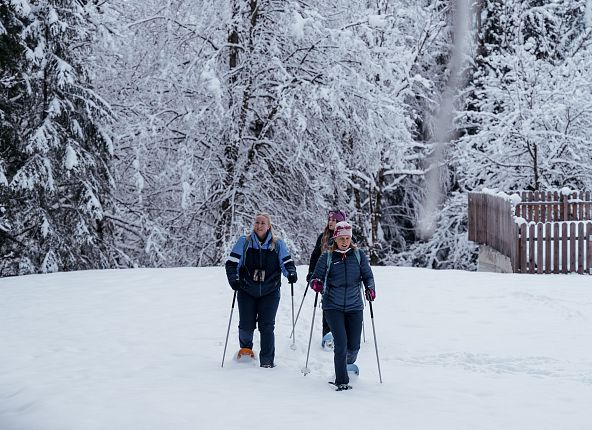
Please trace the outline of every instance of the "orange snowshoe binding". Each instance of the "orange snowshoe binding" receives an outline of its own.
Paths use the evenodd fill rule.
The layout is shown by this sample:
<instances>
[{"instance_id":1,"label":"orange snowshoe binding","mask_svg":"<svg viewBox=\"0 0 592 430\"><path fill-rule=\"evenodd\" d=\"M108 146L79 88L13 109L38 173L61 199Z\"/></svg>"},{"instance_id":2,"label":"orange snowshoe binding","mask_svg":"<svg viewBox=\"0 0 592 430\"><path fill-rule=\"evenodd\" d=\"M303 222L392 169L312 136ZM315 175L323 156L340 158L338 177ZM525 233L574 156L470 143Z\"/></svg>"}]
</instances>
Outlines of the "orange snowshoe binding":
<instances>
[{"instance_id":1,"label":"orange snowshoe binding","mask_svg":"<svg viewBox=\"0 0 592 430\"><path fill-rule=\"evenodd\" d=\"M254 353L253 353L252 349L248 348L241 348L238 352L236 358L237 356L237 360L241 361L245 361L250 359L254 359L255 357Z\"/></svg>"}]
</instances>

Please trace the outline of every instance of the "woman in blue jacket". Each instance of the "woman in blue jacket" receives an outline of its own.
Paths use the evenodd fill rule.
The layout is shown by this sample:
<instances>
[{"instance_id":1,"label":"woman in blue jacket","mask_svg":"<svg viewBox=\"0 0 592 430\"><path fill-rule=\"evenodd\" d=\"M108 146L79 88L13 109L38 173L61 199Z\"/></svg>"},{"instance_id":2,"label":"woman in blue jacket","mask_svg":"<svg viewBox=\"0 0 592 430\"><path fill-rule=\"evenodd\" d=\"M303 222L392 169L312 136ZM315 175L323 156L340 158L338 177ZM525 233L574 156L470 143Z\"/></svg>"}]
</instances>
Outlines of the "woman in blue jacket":
<instances>
[{"instance_id":1,"label":"woman in blue jacket","mask_svg":"<svg viewBox=\"0 0 592 430\"><path fill-rule=\"evenodd\" d=\"M275 318L280 300L281 274L285 275L290 283L297 282L296 268L283 240L277 238L273 232L270 214L261 213L256 215L253 230L250 235L240 237L227 260L225 266L227 278L230 285L237 293L237 299L239 311L239 338L240 348L237 358L244 356L254 358L253 349L253 335L257 323L260 334L261 346L259 358L260 366L266 368L274 367L275 344L274 337Z\"/></svg>"},{"instance_id":2,"label":"woman in blue jacket","mask_svg":"<svg viewBox=\"0 0 592 430\"><path fill-rule=\"evenodd\" d=\"M311 288L315 291L323 294L322 306L325 317L331 329L334 339L334 348L335 384L338 390L350 389L347 367L355 362L360 347L364 304L361 292L361 281L364 285L366 298L372 302L376 296L373 274L366 256L352 242L352 226L346 222L340 222L335 225L334 236L334 243L331 250L322 254L317 263L311 283Z\"/></svg>"}]
</instances>

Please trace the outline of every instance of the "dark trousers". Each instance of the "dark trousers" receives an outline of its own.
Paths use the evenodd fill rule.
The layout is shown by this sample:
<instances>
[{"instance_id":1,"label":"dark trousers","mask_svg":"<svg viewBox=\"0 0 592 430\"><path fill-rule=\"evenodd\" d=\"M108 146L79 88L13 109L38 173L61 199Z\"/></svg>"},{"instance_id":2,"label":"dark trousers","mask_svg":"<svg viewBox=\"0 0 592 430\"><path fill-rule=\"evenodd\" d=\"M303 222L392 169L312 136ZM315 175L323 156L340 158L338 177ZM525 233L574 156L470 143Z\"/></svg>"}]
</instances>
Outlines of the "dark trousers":
<instances>
[{"instance_id":1,"label":"dark trousers","mask_svg":"<svg viewBox=\"0 0 592 430\"><path fill-rule=\"evenodd\" d=\"M327 322L324 311L323 310L322 327L322 334L323 338L327 333L329 333L331 330L328 323Z\"/></svg>"},{"instance_id":2,"label":"dark trousers","mask_svg":"<svg viewBox=\"0 0 592 430\"><path fill-rule=\"evenodd\" d=\"M344 312L337 310L325 310L324 314L333 334L334 342L334 364L336 377L335 384L346 384L350 381L347 371L347 364L351 364L355 362L360 348L362 325L363 315L363 311Z\"/></svg>"},{"instance_id":3,"label":"dark trousers","mask_svg":"<svg viewBox=\"0 0 592 430\"><path fill-rule=\"evenodd\" d=\"M275 319L280 299L280 292L279 289L267 295L260 297L254 297L241 290L238 291L237 297L239 313L239 340L241 348L253 348L253 336L256 325L257 324L260 333L261 347L259 358L261 364L273 364L275 352L274 331L275 323Z\"/></svg>"}]
</instances>

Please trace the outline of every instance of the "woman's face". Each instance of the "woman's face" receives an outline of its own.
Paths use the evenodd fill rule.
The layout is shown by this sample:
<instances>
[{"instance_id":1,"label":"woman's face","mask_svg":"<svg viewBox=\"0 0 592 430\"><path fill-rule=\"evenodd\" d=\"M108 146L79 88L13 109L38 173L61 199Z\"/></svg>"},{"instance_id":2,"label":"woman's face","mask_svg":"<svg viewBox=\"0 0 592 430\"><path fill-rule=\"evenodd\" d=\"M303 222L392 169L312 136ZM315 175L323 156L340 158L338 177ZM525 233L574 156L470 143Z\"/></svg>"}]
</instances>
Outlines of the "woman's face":
<instances>
[{"instance_id":1,"label":"woman's face","mask_svg":"<svg viewBox=\"0 0 592 430\"><path fill-rule=\"evenodd\" d=\"M348 249L350 247L351 241L351 237L349 236L340 236L334 239L336 242L339 249L344 251Z\"/></svg>"},{"instance_id":2,"label":"woman's face","mask_svg":"<svg viewBox=\"0 0 592 430\"><path fill-rule=\"evenodd\" d=\"M333 231L337 222L335 219L331 218L329 218L328 221L328 229L332 231Z\"/></svg>"},{"instance_id":3,"label":"woman's face","mask_svg":"<svg viewBox=\"0 0 592 430\"><path fill-rule=\"evenodd\" d=\"M253 230L254 230L260 240L263 240L266 236L270 228L270 225L266 217L260 215L256 217Z\"/></svg>"}]
</instances>

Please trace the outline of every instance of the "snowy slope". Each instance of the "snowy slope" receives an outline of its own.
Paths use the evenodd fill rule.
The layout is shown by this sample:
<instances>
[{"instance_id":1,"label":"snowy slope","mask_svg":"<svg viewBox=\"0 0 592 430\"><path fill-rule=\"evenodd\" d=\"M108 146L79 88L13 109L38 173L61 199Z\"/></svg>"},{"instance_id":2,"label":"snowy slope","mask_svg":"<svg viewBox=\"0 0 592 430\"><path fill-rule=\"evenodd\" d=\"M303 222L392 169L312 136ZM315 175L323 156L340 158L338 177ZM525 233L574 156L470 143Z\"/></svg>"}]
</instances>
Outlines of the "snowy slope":
<instances>
[{"instance_id":1,"label":"snowy slope","mask_svg":"<svg viewBox=\"0 0 592 430\"><path fill-rule=\"evenodd\" d=\"M290 289L284 286L276 326L276 369L265 369L232 361L231 356L237 349L238 312L235 308L225 368L220 367L232 296L221 268L144 269L140 270L76 272L0 279L0 430L50 430L281 429L294 430L324 428L357 429L493 429L592 429L592 282L590 276L512 275L375 267L378 297L374 307L383 382L379 383L369 313L365 327L366 339L357 362L362 370L351 391L334 393L326 382L333 378L332 354L320 350L320 312L317 312L308 376L303 375L314 294L309 292L296 330L297 350L290 349L291 312ZM294 296L297 307L303 295L303 282L299 282ZM300 276L303 280L305 268L300 266Z\"/></svg>"}]
</instances>

